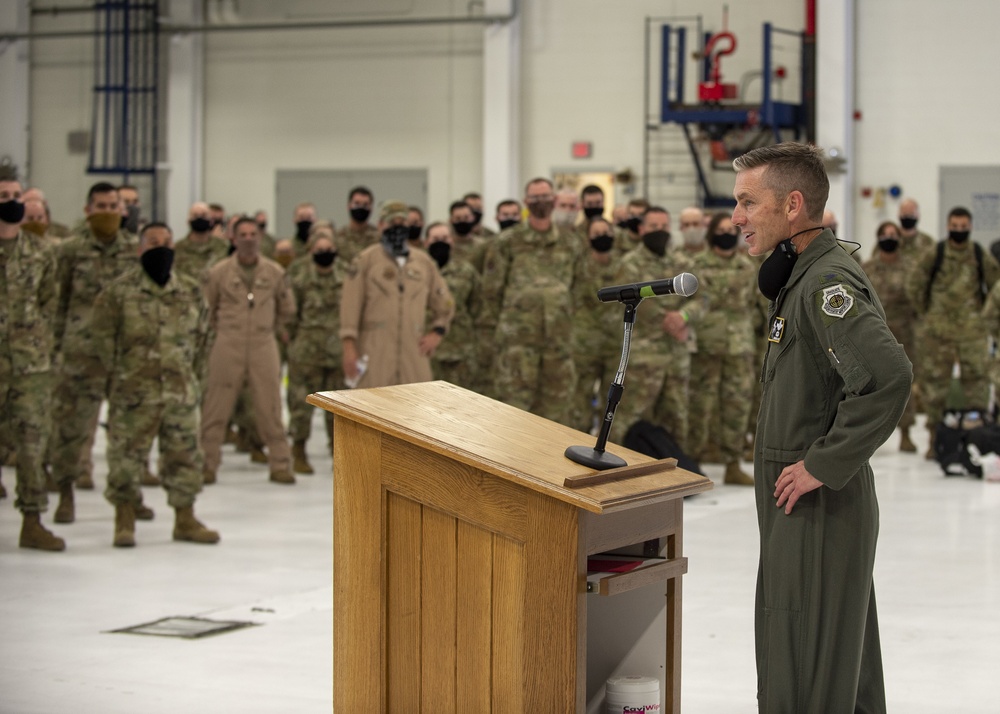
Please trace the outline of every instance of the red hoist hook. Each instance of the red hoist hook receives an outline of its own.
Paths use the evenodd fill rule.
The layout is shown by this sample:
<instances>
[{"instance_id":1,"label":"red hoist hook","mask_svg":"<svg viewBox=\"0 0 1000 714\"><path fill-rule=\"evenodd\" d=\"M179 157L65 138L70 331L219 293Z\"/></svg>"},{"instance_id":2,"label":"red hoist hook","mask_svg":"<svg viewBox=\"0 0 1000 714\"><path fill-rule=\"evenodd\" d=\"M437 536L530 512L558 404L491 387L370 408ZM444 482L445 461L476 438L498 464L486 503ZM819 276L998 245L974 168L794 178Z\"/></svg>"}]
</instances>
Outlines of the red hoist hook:
<instances>
[{"instance_id":1,"label":"red hoist hook","mask_svg":"<svg viewBox=\"0 0 1000 714\"><path fill-rule=\"evenodd\" d=\"M733 84L726 84L722 82L721 67L721 58L734 52L737 46L737 40L735 35L727 30L728 20L728 6L724 6L723 31L712 35L706 43L704 55L711 61L710 80L699 84L699 99L703 102L716 102L722 100L735 99L737 95L737 86ZM728 46L716 50L716 44L723 40L728 40Z\"/></svg>"}]
</instances>

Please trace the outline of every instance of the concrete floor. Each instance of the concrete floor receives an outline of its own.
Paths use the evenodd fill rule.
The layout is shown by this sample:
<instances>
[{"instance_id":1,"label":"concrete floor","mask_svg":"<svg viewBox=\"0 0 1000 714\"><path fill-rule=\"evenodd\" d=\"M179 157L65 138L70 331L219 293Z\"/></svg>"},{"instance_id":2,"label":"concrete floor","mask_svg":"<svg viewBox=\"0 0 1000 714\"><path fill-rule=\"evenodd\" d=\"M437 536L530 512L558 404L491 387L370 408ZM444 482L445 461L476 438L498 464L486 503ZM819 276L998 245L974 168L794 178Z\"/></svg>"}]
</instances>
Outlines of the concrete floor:
<instances>
[{"instance_id":1,"label":"concrete floor","mask_svg":"<svg viewBox=\"0 0 1000 714\"><path fill-rule=\"evenodd\" d=\"M332 469L317 415L309 453L318 475L301 477L294 487L268 483L266 470L226 447L218 484L206 488L195 509L200 519L223 534L220 545L204 546L171 542L172 515L161 488L145 488L145 501L157 511L156 521L138 524L136 549L111 548L113 511L99 491L78 492L77 523L51 528L68 542L67 552L51 554L18 549L19 516L7 499L0 510L0 713L66 712L224 712L330 712L332 695ZM948 711L974 714L1000 711L994 683L1000 668L1000 483L943 477L935 465L918 456L897 453L895 436L874 458L882 514L876 584L890 711L918 714ZM751 489L721 485L722 467L706 467L717 489L686 501L685 549L691 565L684 582L682 699L684 712L731 714L756 712L752 612L757 556L756 522ZM169 616L194 616L255 622L258 626L196 641L107 632ZM106 471L102 433L95 453L97 485L103 486ZM4 468L3 482L12 493L14 472ZM915 431L919 446L926 448L925 432Z\"/></svg>"}]
</instances>

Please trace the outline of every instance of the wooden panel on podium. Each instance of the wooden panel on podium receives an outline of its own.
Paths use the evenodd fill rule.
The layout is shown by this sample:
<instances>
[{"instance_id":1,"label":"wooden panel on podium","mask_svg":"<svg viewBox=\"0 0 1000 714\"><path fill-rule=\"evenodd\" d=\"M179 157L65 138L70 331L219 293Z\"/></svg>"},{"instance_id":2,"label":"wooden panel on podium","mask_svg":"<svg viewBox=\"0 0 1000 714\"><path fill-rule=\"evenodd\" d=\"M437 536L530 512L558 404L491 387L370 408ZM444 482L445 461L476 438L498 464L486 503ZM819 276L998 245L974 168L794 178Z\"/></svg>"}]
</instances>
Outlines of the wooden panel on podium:
<instances>
[{"instance_id":1,"label":"wooden panel on podium","mask_svg":"<svg viewBox=\"0 0 1000 714\"><path fill-rule=\"evenodd\" d=\"M664 557L681 559L682 496L710 489L709 480L612 445L641 474L578 488L564 485L591 471L563 457L566 446L588 443L589 436L441 381L366 390L317 393L308 401L335 413L334 490L334 711L521 713L527 711L582 712L586 709L587 555L660 538ZM659 569L670 574L663 591L668 597L668 616L663 649L667 670L666 711L679 712L680 642L680 562L675 567Z\"/></svg>"}]
</instances>

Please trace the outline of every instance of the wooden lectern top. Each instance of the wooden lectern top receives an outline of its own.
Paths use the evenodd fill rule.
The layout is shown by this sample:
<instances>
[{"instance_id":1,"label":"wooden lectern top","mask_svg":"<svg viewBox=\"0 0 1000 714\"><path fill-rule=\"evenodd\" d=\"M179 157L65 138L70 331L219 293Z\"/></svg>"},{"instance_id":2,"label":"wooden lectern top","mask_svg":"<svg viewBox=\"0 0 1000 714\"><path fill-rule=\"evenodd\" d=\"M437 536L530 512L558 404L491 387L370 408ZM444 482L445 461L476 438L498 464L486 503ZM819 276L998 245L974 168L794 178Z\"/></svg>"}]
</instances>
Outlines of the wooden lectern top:
<instances>
[{"instance_id":1,"label":"wooden lectern top","mask_svg":"<svg viewBox=\"0 0 1000 714\"><path fill-rule=\"evenodd\" d=\"M673 467L666 459L661 470L654 467L655 459L616 445L608 450L626 459L630 466L642 466L640 475L597 485L569 488L563 486L566 478L595 472L564 457L565 448L574 445L593 445L594 437L446 382L437 381L377 388L314 393L307 398L309 403L408 442L594 513L607 513L641 504L673 499L709 490L713 483L706 477Z\"/></svg>"}]
</instances>

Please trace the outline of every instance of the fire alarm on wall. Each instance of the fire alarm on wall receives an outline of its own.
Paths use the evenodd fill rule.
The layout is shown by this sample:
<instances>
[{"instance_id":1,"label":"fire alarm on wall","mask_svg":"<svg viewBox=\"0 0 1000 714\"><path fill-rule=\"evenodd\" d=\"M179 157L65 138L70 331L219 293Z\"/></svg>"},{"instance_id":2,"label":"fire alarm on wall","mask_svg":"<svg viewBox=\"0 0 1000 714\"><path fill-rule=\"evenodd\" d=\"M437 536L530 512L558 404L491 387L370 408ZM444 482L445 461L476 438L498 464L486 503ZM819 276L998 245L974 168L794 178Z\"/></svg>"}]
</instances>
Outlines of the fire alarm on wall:
<instances>
[{"instance_id":1,"label":"fire alarm on wall","mask_svg":"<svg viewBox=\"0 0 1000 714\"><path fill-rule=\"evenodd\" d=\"M571 154L573 158L591 158L592 152L592 142L578 141L571 144Z\"/></svg>"}]
</instances>

